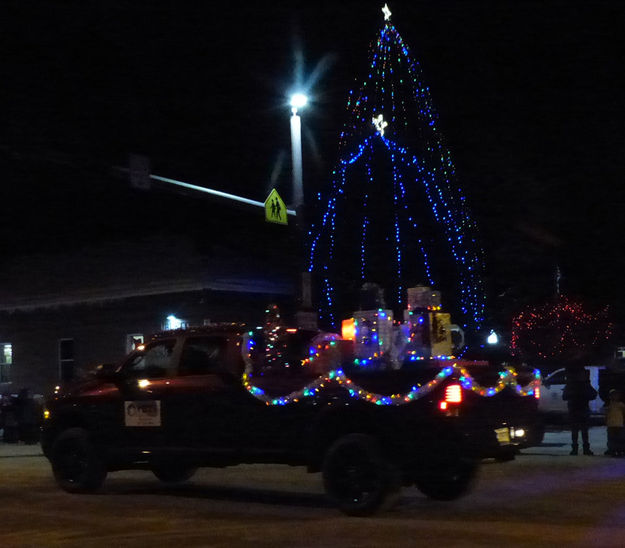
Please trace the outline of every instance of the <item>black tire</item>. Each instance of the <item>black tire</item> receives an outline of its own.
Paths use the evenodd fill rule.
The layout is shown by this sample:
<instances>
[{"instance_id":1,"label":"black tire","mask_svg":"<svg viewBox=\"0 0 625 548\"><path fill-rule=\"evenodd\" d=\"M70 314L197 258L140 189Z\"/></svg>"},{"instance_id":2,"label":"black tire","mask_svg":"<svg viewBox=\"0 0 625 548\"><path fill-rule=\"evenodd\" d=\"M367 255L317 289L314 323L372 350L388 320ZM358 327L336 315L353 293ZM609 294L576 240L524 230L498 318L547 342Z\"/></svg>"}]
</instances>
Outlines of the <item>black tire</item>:
<instances>
[{"instance_id":1,"label":"black tire","mask_svg":"<svg viewBox=\"0 0 625 548\"><path fill-rule=\"evenodd\" d=\"M71 493L88 493L96 491L102 486L107 474L105 463L90 440L88 432L81 428L71 428L62 432L56 439L53 444L50 455L54 477L58 485L64 490Z\"/></svg>"},{"instance_id":2,"label":"black tire","mask_svg":"<svg viewBox=\"0 0 625 548\"><path fill-rule=\"evenodd\" d=\"M169 465L161 465L157 466L152 469L153 474L161 481L165 483L181 483L190 479L196 472L198 468L190 467L184 467L174 464Z\"/></svg>"},{"instance_id":3,"label":"black tire","mask_svg":"<svg viewBox=\"0 0 625 548\"><path fill-rule=\"evenodd\" d=\"M389 508L397 501L401 487L401 477L397 467L382 456L378 443L373 437L362 434L350 434L340 438L330 446L323 461L322 474L326 493L334 500L341 511L349 516L367 516Z\"/></svg>"},{"instance_id":4,"label":"black tire","mask_svg":"<svg viewBox=\"0 0 625 548\"><path fill-rule=\"evenodd\" d=\"M507 462L515 460L516 455L519 451L515 448L512 449L500 451L495 457L495 460L499 462Z\"/></svg>"},{"instance_id":5,"label":"black tire","mask_svg":"<svg viewBox=\"0 0 625 548\"><path fill-rule=\"evenodd\" d=\"M448 458L433 462L431 465L425 467L421 474L417 477L415 482L416 486L424 495L435 500L448 501L456 499L469 492L474 485L479 467L478 461L474 459L464 458Z\"/></svg>"}]
</instances>

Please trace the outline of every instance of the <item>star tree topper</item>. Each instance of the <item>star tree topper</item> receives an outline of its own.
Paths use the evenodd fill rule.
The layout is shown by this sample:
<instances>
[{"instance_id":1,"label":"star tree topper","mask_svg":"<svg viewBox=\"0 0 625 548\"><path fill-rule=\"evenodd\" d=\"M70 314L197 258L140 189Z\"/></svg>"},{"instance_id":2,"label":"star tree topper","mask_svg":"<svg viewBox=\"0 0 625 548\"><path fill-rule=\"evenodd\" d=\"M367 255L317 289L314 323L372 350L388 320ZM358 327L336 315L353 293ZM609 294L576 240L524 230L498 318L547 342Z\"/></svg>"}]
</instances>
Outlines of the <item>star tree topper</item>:
<instances>
[{"instance_id":1,"label":"star tree topper","mask_svg":"<svg viewBox=\"0 0 625 548\"><path fill-rule=\"evenodd\" d=\"M384 121L382 113L377 116L372 118L372 122L376 129L380 134L382 137L384 134L384 129L388 126L388 122Z\"/></svg>"},{"instance_id":2,"label":"star tree topper","mask_svg":"<svg viewBox=\"0 0 625 548\"><path fill-rule=\"evenodd\" d=\"M384 19L385 21L389 21L392 14L387 4L385 2L384 8L383 6L382 11L384 15Z\"/></svg>"}]
</instances>

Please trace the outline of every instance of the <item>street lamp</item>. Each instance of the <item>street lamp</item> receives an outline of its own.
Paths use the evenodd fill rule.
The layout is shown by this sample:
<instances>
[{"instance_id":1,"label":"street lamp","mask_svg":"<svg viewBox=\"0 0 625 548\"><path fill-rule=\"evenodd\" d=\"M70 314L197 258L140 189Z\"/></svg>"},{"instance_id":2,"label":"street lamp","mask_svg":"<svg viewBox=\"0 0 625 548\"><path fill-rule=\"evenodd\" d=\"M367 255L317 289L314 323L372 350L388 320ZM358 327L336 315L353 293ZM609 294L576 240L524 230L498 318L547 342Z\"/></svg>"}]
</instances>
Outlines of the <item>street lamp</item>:
<instances>
[{"instance_id":1,"label":"street lamp","mask_svg":"<svg viewBox=\"0 0 625 548\"><path fill-rule=\"evenodd\" d=\"M303 186L302 163L301 121L297 112L307 104L308 100L307 96L301 93L297 93L292 95L290 103L292 112L290 123L292 152L292 183L293 187L292 196L292 207L296 210L304 203Z\"/></svg>"},{"instance_id":2,"label":"street lamp","mask_svg":"<svg viewBox=\"0 0 625 548\"><path fill-rule=\"evenodd\" d=\"M297 109L306 106L308 99L306 95L301 93L295 93L291 98L291 103L290 101L291 106L294 110L294 114L297 110Z\"/></svg>"},{"instance_id":3,"label":"street lamp","mask_svg":"<svg viewBox=\"0 0 625 548\"><path fill-rule=\"evenodd\" d=\"M290 104L292 115L290 120L292 155L292 207L296 212L296 217L300 230L302 246L304 241L303 206L304 202L303 183L302 156L301 125L301 120L298 114L298 110L306 106L308 99L306 95L301 93L296 93L291 96ZM296 314L296 322L299 328L317 329L317 318L316 313L312 311L312 281L310 272L301 270L301 283L300 304L301 308Z\"/></svg>"}]
</instances>

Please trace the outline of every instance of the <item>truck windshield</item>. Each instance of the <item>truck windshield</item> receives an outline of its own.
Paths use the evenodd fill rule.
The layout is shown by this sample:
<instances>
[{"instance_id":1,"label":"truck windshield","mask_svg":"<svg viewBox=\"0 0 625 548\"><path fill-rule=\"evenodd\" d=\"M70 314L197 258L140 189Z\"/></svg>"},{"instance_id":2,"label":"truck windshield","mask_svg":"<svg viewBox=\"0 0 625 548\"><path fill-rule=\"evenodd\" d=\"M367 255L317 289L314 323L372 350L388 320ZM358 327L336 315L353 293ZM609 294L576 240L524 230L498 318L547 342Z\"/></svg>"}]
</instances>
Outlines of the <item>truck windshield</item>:
<instances>
[{"instance_id":1,"label":"truck windshield","mask_svg":"<svg viewBox=\"0 0 625 548\"><path fill-rule=\"evenodd\" d=\"M122 369L123 373L127 376L153 378L174 376L175 370L175 365L172 359L173 350L176 342L174 338L170 340L158 341L146 347L145 351L140 351L130 356L128 361L124 365Z\"/></svg>"}]
</instances>

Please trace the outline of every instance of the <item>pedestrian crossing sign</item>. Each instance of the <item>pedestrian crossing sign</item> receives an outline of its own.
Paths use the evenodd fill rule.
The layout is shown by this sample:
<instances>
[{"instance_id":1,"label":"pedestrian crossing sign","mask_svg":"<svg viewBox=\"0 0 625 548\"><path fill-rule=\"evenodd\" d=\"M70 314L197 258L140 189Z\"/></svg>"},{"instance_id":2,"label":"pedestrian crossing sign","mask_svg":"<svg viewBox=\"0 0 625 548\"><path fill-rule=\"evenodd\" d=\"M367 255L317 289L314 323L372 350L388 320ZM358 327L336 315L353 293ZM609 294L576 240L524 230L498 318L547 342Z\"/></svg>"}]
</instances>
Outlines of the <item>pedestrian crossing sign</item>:
<instances>
[{"instance_id":1,"label":"pedestrian crossing sign","mask_svg":"<svg viewBox=\"0 0 625 548\"><path fill-rule=\"evenodd\" d=\"M284 202L276 190L273 188L264 203L265 211L265 220L268 222L287 225L287 209Z\"/></svg>"}]
</instances>

